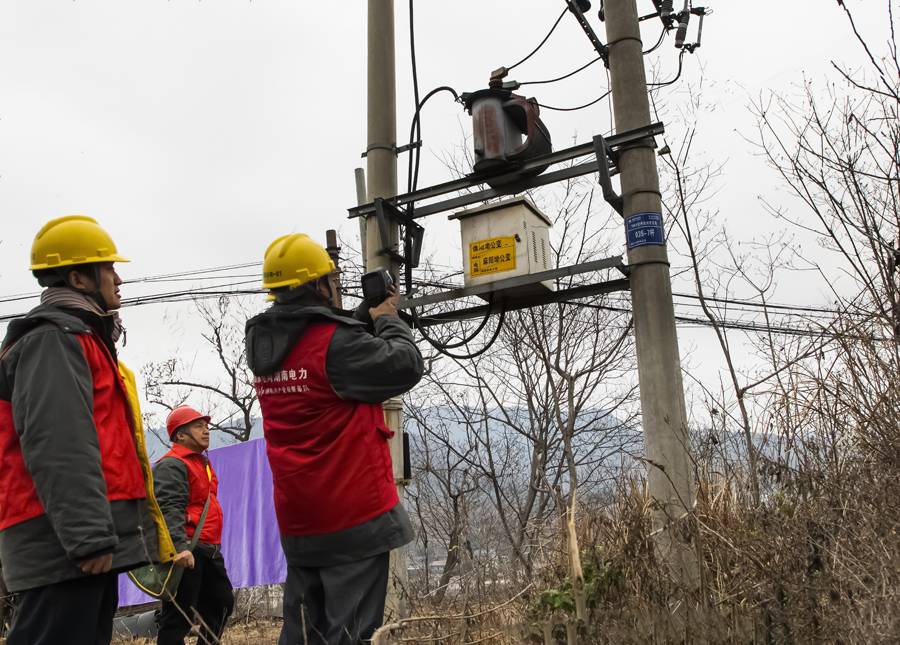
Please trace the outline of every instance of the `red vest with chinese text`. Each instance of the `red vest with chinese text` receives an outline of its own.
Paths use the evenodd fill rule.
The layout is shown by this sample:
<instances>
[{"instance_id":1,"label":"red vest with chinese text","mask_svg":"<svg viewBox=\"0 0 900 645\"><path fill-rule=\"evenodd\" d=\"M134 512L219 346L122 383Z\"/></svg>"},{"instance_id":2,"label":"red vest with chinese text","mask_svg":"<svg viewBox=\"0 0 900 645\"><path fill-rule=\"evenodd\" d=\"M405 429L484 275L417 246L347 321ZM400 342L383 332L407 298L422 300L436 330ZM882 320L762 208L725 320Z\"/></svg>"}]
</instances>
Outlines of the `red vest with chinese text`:
<instances>
[{"instance_id":1,"label":"red vest with chinese text","mask_svg":"<svg viewBox=\"0 0 900 645\"><path fill-rule=\"evenodd\" d=\"M169 452L165 454L162 458L174 458L183 462L187 467L190 490L189 502L185 512L186 532L189 539L193 537L207 500L209 497L209 509L198 540L208 544L220 544L222 535L223 515L217 496L218 479L216 475L208 461L204 456L175 443Z\"/></svg>"},{"instance_id":2,"label":"red vest with chinese text","mask_svg":"<svg viewBox=\"0 0 900 645\"><path fill-rule=\"evenodd\" d=\"M263 415L267 451L274 482L275 508L281 535L293 536L324 534L356 526L387 512L399 502L395 484L388 440L392 435L385 422L382 407L343 399L337 395L328 380L325 369L327 350L337 323L311 324L289 355L278 373L254 379Z\"/></svg>"}]
</instances>

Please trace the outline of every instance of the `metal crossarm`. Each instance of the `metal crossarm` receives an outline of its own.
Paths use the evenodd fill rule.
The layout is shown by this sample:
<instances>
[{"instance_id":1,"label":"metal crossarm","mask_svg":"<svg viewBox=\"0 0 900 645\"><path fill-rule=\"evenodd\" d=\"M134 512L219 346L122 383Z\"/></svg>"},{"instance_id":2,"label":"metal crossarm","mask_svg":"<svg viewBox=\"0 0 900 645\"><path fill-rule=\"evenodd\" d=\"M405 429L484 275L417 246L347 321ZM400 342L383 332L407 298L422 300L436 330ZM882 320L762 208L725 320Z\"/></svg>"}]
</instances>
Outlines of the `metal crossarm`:
<instances>
[{"instance_id":1,"label":"metal crossarm","mask_svg":"<svg viewBox=\"0 0 900 645\"><path fill-rule=\"evenodd\" d=\"M523 162L512 174L519 174L534 167L558 164L594 154L591 160L497 188L491 188L462 195L427 205L416 205L414 218L418 219L426 216L451 210L487 200L523 192L530 189L594 172L600 172L595 141L593 141ZM485 183L489 180L511 173L507 172L496 175L469 175L458 179L383 200L388 205L400 207L468 189ZM621 146L664 133L663 123L655 123L645 127L604 138L607 150L613 151ZM375 202L348 208L350 218L376 214ZM603 160L610 177L618 173L618 167L607 158Z\"/></svg>"},{"instance_id":2,"label":"metal crossarm","mask_svg":"<svg viewBox=\"0 0 900 645\"><path fill-rule=\"evenodd\" d=\"M496 281L491 283L455 289L416 298L409 298L401 297L397 309L402 310L456 299L468 296L475 296L489 293L493 291L500 291L535 283L609 268L624 268L622 255L609 258L550 270ZM527 298L535 301L535 296L531 295ZM548 294L559 293L564 293L561 291ZM627 279L623 282L627 285Z\"/></svg>"},{"instance_id":3,"label":"metal crossarm","mask_svg":"<svg viewBox=\"0 0 900 645\"><path fill-rule=\"evenodd\" d=\"M550 292L543 295L503 299L502 310L508 312L556 303L592 297L603 294L629 290L630 286L627 278L575 287L569 289ZM496 314L501 307L496 304L487 304L469 308L420 317L418 322L421 326L426 327L484 317L489 314Z\"/></svg>"}]
</instances>

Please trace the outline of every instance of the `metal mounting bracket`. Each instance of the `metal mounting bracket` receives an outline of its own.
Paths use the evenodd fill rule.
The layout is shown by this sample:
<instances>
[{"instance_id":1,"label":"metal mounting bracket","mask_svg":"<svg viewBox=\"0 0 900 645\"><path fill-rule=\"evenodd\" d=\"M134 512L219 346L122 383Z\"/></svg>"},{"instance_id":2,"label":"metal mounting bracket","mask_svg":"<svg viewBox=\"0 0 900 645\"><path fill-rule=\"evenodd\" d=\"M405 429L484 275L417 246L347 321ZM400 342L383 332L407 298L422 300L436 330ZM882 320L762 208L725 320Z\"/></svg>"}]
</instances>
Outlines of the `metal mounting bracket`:
<instances>
[{"instance_id":1,"label":"metal mounting bracket","mask_svg":"<svg viewBox=\"0 0 900 645\"><path fill-rule=\"evenodd\" d=\"M581 9L575 0L566 0L570 12L574 14L583 30L598 54L604 61L605 66L609 68L609 47L602 43L585 17Z\"/></svg>"},{"instance_id":2,"label":"metal mounting bracket","mask_svg":"<svg viewBox=\"0 0 900 645\"><path fill-rule=\"evenodd\" d=\"M612 185L610 171L610 164L614 167L618 167L618 152L613 149L602 135L596 135L593 139L597 161L598 173L598 180L601 186L604 198L620 215L623 215L623 198L616 193Z\"/></svg>"},{"instance_id":3,"label":"metal mounting bracket","mask_svg":"<svg viewBox=\"0 0 900 645\"><path fill-rule=\"evenodd\" d=\"M407 263L414 268L419 266L422 245L424 234L424 227L416 222L408 214L382 198L375 198L374 203L376 216L380 232L382 248L379 253L390 257L402 263ZM398 222L404 229L404 255L393 250L389 235L388 219Z\"/></svg>"}]
</instances>

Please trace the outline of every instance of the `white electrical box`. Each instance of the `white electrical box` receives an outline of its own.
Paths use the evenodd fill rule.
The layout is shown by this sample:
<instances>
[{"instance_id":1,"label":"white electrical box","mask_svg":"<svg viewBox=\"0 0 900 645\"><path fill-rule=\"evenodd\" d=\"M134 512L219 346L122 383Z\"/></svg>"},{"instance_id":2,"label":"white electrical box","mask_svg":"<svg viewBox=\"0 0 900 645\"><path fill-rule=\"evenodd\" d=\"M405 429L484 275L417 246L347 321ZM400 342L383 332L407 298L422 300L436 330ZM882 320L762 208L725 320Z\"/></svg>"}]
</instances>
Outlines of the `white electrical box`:
<instances>
[{"instance_id":1,"label":"white electrical box","mask_svg":"<svg viewBox=\"0 0 900 645\"><path fill-rule=\"evenodd\" d=\"M551 250L549 244L549 230L553 223L526 198L517 197L453 214L448 218L460 220L465 287L487 284L510 278L551 270ZM519 286L512 289L503 289L504 293L518 296L545 293L554 289L552 280Z\"/></svg>"}]
</instances>

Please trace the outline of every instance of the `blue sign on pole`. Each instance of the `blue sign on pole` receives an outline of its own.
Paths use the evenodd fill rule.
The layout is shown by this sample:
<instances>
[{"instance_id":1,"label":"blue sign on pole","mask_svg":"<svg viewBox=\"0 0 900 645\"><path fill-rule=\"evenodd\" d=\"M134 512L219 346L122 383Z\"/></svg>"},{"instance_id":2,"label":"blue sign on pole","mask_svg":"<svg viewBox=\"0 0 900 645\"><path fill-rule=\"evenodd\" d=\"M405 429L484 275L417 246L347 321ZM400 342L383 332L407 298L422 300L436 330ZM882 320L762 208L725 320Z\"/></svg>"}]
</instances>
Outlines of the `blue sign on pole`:
<instances>
[{"instance_id":1,"label":"blue sign on pole","mask_svg":"<svg viewBox=\"0 0 900 645\"><path fill-rule=\"evenodd\" d=\"M665 245L665 241L662 214L652 212L642 212L630 216L625 219L627 248L630 250L645 245Z\"/></svg>"}]
</instances>

